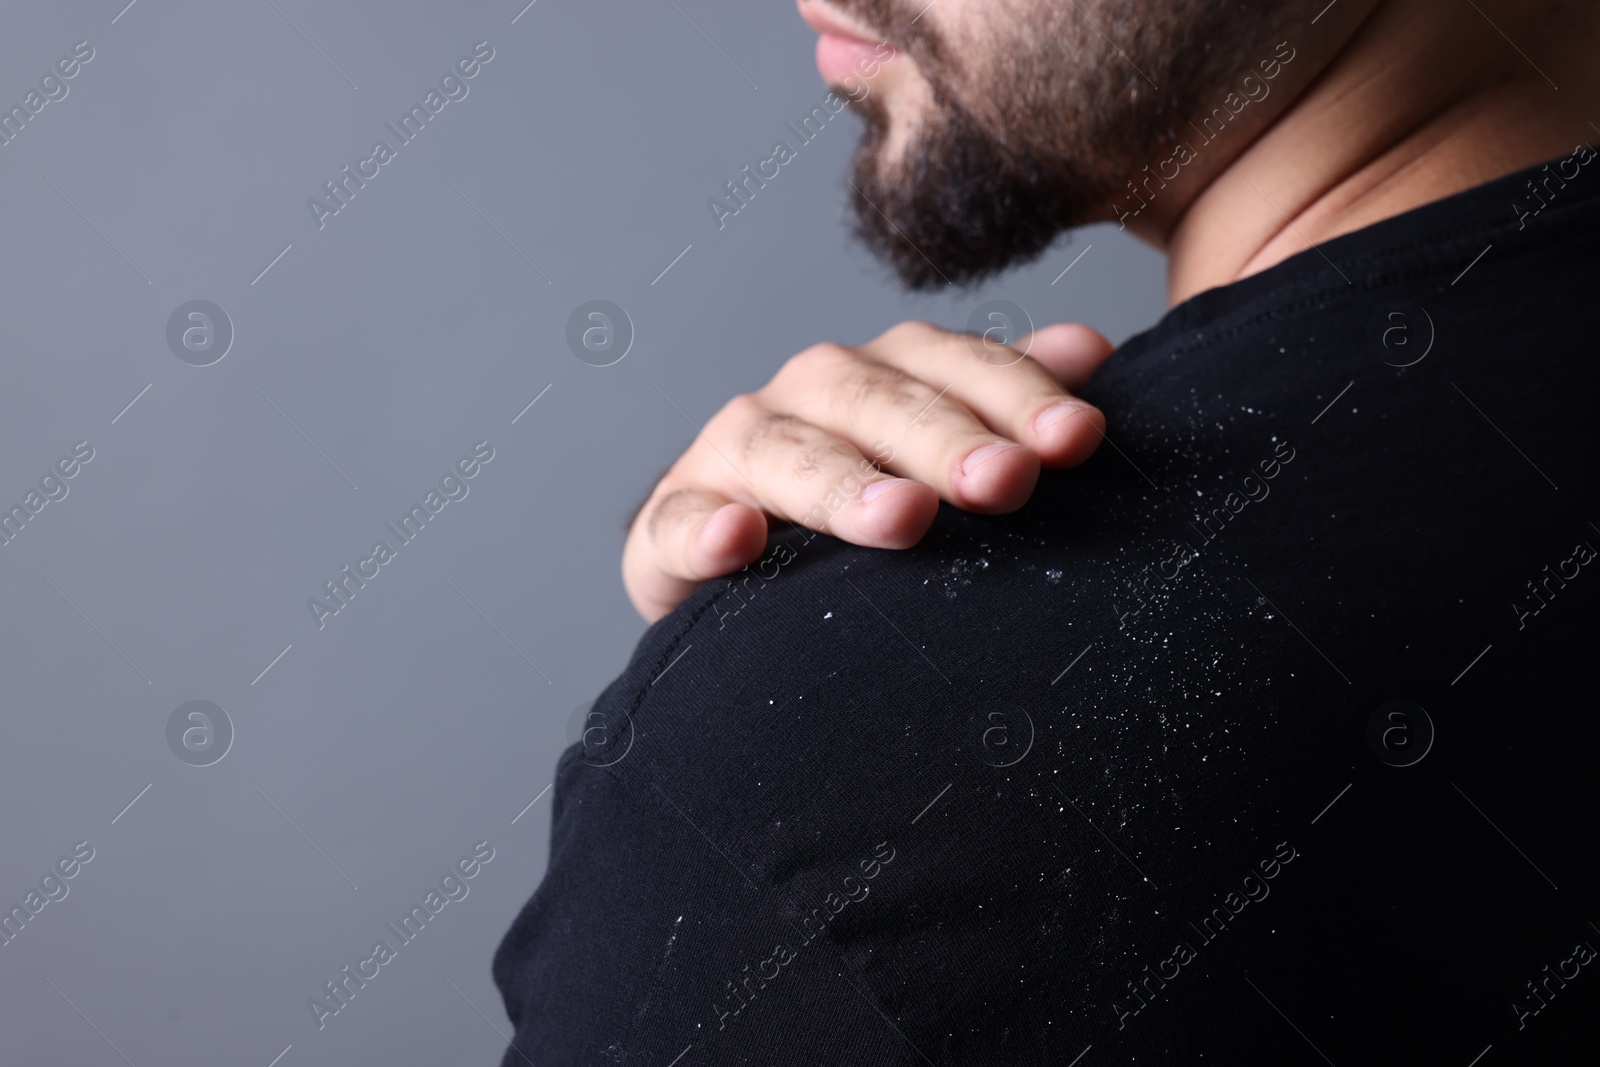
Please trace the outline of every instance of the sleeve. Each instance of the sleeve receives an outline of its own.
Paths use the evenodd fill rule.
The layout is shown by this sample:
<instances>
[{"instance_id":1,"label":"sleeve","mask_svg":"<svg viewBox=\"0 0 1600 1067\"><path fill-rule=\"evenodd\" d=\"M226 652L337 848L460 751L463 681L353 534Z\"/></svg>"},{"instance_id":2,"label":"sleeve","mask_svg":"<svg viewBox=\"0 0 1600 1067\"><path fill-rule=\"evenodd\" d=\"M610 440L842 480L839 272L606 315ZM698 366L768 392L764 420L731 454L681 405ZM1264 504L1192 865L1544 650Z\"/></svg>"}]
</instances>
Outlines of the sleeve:
<instances>
[{"instance_id":1,"label":"sleeve","mask_svg":"<svg viewBox=\"0 0 1600 1067\"><path fill-rule=\"evenodd\" d=\"M746 771L793 754L771 750L749 715L743 658L760 650L728 646L728 655L693 655L730 631L726 587L697 597L646 634L626 670L593 705L584 739L564 752L556 770L548 871L499 946L493 973L516 1031L504 1065L608 1062L649 1065L813 1063L908 1064L920 1061L884 1020L862 977L849 968L815 920L802 923L794 907L805 879L795 851L773 841L768 823L794 802L784 783L755 786ZM851 842L849 847L875 863L872 842ZM804 863L827 865L825 847L813 850ZM766 628L749 626L747 641Z\"/></svg>"}]
</instances>

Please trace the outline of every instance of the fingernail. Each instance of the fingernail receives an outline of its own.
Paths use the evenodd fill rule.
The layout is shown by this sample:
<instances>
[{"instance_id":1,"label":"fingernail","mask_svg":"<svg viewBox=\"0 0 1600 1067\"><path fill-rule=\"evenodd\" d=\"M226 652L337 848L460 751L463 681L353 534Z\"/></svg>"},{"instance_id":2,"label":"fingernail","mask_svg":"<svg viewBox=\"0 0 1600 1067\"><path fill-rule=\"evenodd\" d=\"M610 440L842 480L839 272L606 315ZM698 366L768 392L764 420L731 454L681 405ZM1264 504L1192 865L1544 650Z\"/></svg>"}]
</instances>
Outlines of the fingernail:
<instances>
[{"instance_id":1,"label":"fingernail","mask_svg":"<svg viewBox=\"0 0 1600 1067\"><path fill-rule=\"evenodd\" d=\"M1019 448L1020 446L1008 443L997 443L977 449L966 457L961 466L963 474L971 475L984 463L1001 453Z\"/></svg>"},{"instance_id":2,"label":"fingernail","mask_svg":"<svg viewBox=\"0 0 1600 1067\"><path fill-rule=\"evenodd\" d=\"M874 500L893 487L906 483L907 479L890 477L867 484L861 491L861 500L863 504L869 504Z\"/></svg>"},{"instance_id":3,"label":"fingernail","mask_svg":"<svg viewBox=\"0 0 1600 1067\"><path fill-rule=\"evenodd\" d=\"M1091 410L1091 406L1081 401L1073 400L1066 400L1055 404L1041 412L1035 419L1035 430L1042 432L1049 427L1070 417Z\"/></svg>"}]
</instances>

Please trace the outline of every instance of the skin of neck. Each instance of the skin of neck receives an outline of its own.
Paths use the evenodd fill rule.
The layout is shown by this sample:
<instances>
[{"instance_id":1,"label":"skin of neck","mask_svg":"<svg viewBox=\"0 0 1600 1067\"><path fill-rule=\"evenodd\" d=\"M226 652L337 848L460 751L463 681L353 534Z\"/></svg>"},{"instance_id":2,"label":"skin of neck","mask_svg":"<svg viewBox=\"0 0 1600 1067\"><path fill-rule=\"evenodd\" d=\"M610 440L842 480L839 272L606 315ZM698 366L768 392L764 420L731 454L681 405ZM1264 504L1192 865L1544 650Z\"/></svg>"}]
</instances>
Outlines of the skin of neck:
<instances>
[{"instance_id":1,"label":"skin of neck","mask_svg":"<svg viewBox=\"0 0 1600 1067\"><path fill-rule=\"evenodd\" d=\"M1168 299L1171 304L1266 269L1313 246L1518 170L1570 154L1578 144L1600 144L1600 80L1600 5L1508 0L1345 0L1322 17L1321 37L1307 35L1299 91L1281 94L1277 112L1266 112L1233 135L1233 155L1214 154L1173 196L1162 195L1128 229L1169 256ZM1516 217L1508 201L1506 220Z\"/></svg>"}]
</instances>

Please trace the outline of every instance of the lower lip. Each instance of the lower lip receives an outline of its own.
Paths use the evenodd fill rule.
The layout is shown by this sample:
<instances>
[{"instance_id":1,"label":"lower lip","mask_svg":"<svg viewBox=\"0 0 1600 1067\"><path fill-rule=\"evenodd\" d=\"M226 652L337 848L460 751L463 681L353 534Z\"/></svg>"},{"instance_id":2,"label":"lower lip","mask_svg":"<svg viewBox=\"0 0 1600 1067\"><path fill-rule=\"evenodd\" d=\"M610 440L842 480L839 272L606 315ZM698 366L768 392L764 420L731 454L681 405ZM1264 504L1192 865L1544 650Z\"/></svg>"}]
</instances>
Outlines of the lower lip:
<instances>
[{"instance_id":1,"label":"lower lip","mask_svg":"<svg viewBox=\"0 0 1600 1067\"><path fill-rule=\"evenodd\" d=\"M831 85L841 85L849 78L860 79L874 64L881 66L884 61L878 52L878 46L874 43L859 39L825 33L819 38L816 53L817 66L824 80Z\"/></svg>"}]
</instances>

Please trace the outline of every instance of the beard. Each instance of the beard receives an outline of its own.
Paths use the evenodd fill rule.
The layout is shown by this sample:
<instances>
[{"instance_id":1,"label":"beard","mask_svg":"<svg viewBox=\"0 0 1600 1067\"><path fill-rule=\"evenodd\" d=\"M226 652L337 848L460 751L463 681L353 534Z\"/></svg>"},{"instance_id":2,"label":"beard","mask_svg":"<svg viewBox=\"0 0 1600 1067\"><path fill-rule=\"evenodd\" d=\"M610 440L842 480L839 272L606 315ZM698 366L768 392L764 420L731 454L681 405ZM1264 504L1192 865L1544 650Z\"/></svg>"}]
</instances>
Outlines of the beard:
<instances>
[{"instance_id":1,"label":"beard","mask_svg":"<svg viewBox=\"0 0 1600 1067\"><path fill-rule=\"evenodd\" d=\"M1269 58L1289 17L1273 0L1032 0L994 1L979 37L955 47L946 32L920 19L921 0L832 0L833 5L876 28L914 59L931 96L895 159L889 155L891 116L882 98L869 94L851 103L866 125L850 169L856 234L912 290L975 283L1040 256L1064 230L1118 216L1113 203L1119 195L1139 205L1128 191L1195 129L1189 120L1204 113L1255 70L1255 61ZM1250 134L1229 128L1224 135L1235 152ZM1250 114L1245 128L1266 116Z\"/></svg>"},{"instance_id":2,"label":"beard","mask_svg":"<svg viewBox=\"0 0 1600 1067\"><path fill-rule=\"evenodd\" d=\"M1069 173L1062 163L1018 154L989 133L961 104L934 90L937 116L917 136L902 161L892 167L884 160L890 122L879 98L869 97L855 106L865 119L865 130L850 168L857 236L912 290L927 290L942 285L968 285L1041 256L1059 233L1093 217L1098 188L1092 176Z\"/></svg>"}]
</instances>

